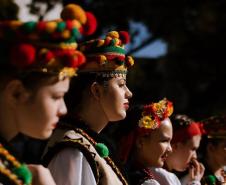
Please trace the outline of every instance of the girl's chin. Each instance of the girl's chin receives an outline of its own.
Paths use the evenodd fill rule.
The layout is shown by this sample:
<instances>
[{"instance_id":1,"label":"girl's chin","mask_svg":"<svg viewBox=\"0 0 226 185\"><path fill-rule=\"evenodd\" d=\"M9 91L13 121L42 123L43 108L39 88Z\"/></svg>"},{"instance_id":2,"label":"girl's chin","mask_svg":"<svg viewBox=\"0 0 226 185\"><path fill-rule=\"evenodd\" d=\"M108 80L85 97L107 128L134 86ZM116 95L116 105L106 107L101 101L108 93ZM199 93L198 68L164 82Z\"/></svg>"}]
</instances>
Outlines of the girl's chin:
<instances>
[{"instance_id":1,"label":"girl's chin","mask_svg":"<svg viewBox=\"0 0 226 185\"><path fill-rule=\"evenodd\" d=\"M118 113L117 116L113 117L115 118L110 119L111 122L119 121L125 119L126 117L126 112L120 112L122 113Z\"/></svg>"}]
</instances>

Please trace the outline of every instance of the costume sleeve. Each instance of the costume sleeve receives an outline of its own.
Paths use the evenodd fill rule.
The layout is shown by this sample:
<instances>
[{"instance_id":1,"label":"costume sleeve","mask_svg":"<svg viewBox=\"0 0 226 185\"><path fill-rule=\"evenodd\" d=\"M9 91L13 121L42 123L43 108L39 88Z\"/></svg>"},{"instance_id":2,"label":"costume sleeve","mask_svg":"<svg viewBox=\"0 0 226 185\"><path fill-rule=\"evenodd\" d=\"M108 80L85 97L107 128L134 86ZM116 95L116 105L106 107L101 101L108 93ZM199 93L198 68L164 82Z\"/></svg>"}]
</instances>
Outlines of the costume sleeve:
<instances>
[{"instance_id":1,"label":"costume sleeve","mask_svg":"<svg viewBox=\"0 0 226 185\"><path fill-rule=\"evenodd\" d=\"M96 181L94 175L90 166L87 160L83 154L83 153L76 149L72 148L67 148L58 153L53 159L50 163L48 167L50 170L57 185L96 185Z\"/></svg>"},{"instance_id":2,"label":"costume sleeve","mask_svg":"<svg viewBox=\"0 0 226 185\"><path fill-rule=\"evenodd\" d=\"M162 168L151 168L151 172L153 173L155 179L162 185L162 184L165 185L181 185L181 184L177 176L173 173L169 172L166 170Z\"/></svg>"},{"instance_id":3,"label":"costume sleeve","mask_svg":"<svg viewBox=\"0 0 226 185\"><path fill-rule=\"evenodd\" d=\"M153 179L149 179L147 180L143 183L140 185L161 185L158 183L159 182Z\"/></svg>"},{"instance_id":4,"label":"costume sleeve","mask_svg":"<svg viewBox=\"0 0 226 185\"><path fill-rule=\"evenodd\" d=\"M187 174L186 176L180 179L182 185L201 185L200 181L197 180L189 181L189 177Z\"/></svg>"}]
</instances>

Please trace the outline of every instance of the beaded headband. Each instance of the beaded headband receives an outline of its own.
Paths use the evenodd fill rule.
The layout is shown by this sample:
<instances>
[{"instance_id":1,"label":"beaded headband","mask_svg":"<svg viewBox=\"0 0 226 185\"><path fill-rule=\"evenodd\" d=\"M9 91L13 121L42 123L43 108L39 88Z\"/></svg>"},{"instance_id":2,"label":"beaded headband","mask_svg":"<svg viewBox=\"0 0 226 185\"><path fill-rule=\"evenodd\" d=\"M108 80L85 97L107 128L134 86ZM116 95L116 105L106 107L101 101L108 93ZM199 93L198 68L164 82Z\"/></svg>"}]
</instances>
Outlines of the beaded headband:
<instances>
[{"instance_id":1,"label":"beaded headband","mask_svg":"<svg viewBox=\"0 0 226 185\"><path fill-rule=\"evenodd\" d=\"M125 77L127 73L127 68L131 67L134 63L134 59L130 56L126 56L125 51L124 45L128 43L129 41L129 36L128 32L122 31L118 32L116 31L112 31L108 33L104 39L97 39L88 41L80 44L79 46L79 50L83 52L87 59L87 63L81 67L80 71L78 71L82 73L87 72L95 73L103 76L104 77L114 77L121 76Z\"/></svg>"},{"instance_id":2,"label":"beaded headband","mask_svg":"<svg viewBox=\"0 0 226 185\"><path fill-rule=\"evenodd\" d=\"M187 140L188 140L194 136L201 135L205 132L204 131L202 127L203 126L201 122L197 122L192 119L186 115L184 114L178 114L174 116L173 117L171 120L173 122L173 126L174 130L173 137L171 143L176 143L183 142Z\"/></svg>"},{"instance_id":3,"label":"beaded headband","mask_svg":"<svg viewBox=\"0 0 226 185\"><path fill-rule=\"evenodd\" d=\"M40 72L54 74L58 74L60 80L67 76L71 77L75 75L78 67L85 62L85 57L80 51L76 50L77 46L76 40L79 38L81 33L84 32L83 25L87 20L86 15L82 8L76 5L76 9L71 8L71 5L67 5L62 12L62 18L65 20L43 21L36 22L32 21L23 23L19 21L8 21L0 22L0 39L2 43L2 47L8 50L10 58L4 62L10 62L4 65L17 69L22 73L27 72ZM88 30L91 34L93 31ZM86 18L85 21L82 19Z\"/></svg>"},{"instance_id":4,"label":"beaded headband","mask_svg":"<svg viewBox=\"0 0 226 185\"><path fill-rule=\"evenodd\" d=\"M202 121L203 123L203 127L208 138L225 139L226 139L226 116L224 115L220 115L222 116L213 116L207 119Z\"/></svg>"}]
</instances>

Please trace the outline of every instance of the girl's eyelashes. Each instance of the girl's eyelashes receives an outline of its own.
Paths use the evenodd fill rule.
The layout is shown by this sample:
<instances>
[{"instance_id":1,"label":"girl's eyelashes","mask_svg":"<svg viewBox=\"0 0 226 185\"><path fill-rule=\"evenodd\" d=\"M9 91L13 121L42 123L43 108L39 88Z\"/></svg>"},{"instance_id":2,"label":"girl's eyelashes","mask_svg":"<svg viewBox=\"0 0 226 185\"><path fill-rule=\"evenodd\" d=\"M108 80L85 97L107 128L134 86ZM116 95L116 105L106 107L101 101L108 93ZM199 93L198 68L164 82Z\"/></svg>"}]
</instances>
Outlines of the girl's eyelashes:
<instances>
[{"instance_id":1,"label":"girl's eyelashes","mask_svg":"<svg viewBox=\"0 0 226 185\"><path fill-rule=\"evenodd\" d=\"M119 85L120 87L124 87L125 85L125 83L120 83Z\"/></svg>"},{"instance_id":2,"label":"girl's eyelashes","mask_svg":"<svg viewBox=\"0 0 226 185\"><path fill-rule=\"evenodd\" d=\"M165 138L160 141L164 143L165 142L169 143L171 140L172 139L166 138Z\"/></svg>"},{"instance_id":3,"label":"girl's eyelashes","mask_svg":"<svg viewBox=\"0 0 226 185\"><path fill-rule=\"evenodd\" d=\"M54 100L58 100L63 98L64 96L64 94L54 94L56 95L52 95L52 97Z\"/></svg>"}]
</instances>

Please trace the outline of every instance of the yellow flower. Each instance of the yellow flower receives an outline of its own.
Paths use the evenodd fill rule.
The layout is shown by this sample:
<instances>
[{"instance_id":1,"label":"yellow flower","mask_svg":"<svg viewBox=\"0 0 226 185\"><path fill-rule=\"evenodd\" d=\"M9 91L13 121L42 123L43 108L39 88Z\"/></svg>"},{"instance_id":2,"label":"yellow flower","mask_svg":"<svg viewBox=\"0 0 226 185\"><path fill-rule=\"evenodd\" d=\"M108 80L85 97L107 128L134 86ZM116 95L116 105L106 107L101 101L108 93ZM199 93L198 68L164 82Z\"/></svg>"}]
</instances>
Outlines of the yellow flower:
<instances>
[{"instance_id":1,"label":"yellow flower","mask_svg":"<svg viewBox=\"0 0 226 185\"><path fill-rule=\"evenodd\" d=\"M150 116L144 116L144 118L143 116L139 122L139 127L147 129L153 129L157 128L158 125L155 120L151 119Z\"/></svg>"},{"instance_id":2,"label":"yellow flower","mask_svg":"<svg viewBox=\"0 0 226 185\"><path fill-rule=\"evenodd\" d=\"M59 80L62 80L66 77L71 77L76 76L76 69L68 67L64 67L60 72L58 78L59 76Z\"/></svg>"}]
</instances>

